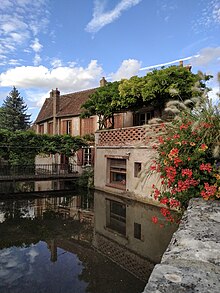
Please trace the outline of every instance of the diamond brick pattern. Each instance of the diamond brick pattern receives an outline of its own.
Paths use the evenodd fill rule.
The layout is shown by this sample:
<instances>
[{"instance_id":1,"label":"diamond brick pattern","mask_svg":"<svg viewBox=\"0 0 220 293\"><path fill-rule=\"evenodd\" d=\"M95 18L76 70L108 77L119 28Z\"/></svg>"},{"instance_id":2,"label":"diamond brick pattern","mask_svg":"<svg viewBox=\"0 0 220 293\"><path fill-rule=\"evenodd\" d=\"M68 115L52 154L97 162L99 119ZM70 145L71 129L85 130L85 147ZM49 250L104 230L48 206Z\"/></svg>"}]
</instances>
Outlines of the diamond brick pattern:
<instances>
[{"instance_id":1,"label":"diamond brick pattern","mask_svg":"<svg viewBox=\"0 0 220 293\"><path fill-rule=\"evenodd\" d=\"M155 142L156 138L159 134L159 133L163 131L163 127L162 126L157 124L158 125L149 125L134 127L116 129L100 131L99 136L98 146L129 146L136 145L141 142L141 145L147 145L152 142Z\"/></svg>"},{"instance_id":2,"label":"diamond brick pattern","mask_svg":"<svg viewBox=\"0 0 220 293\"><path fill-rule=\"evenodd\" d=\"M120 266L141 280L146 281L147 281L153 269L154 266L155 265L145 258L138 255L130 250L126 249L125 247L120 245L114 241L110 240L102 235L96 232L96 241L98 250Z\"/></svg>"}]
</instances>

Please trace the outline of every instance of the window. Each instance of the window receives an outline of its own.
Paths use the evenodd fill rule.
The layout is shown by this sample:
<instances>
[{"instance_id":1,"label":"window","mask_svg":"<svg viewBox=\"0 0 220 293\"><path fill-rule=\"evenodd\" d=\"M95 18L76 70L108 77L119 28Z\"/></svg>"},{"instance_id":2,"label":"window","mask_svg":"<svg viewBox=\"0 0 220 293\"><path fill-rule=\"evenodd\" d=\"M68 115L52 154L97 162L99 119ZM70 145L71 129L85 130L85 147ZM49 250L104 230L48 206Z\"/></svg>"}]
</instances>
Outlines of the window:
<instances>
[{"instance_id":1,"label":"window","mask_svg":"<svg viewBox=\"0 0 220 293\"><path fill-rule=\"evenodd\" d=\"M71 134L71 124L72 126L71 120L67 120L66 123L66 134Z\"/></svg>"},{"instance_id":2,"label":"window","mask_svg":"<svg viewBox=\"0 0 220 293\"><path fill-rule=\"evenodd\" d=\"M39 134L44 134L44 124L40 124L39 127Z\"/></svg>"},{"instance_id":3,"label":"window","mask_svg":"<svg viewBox=\"0 0 220 293\"><path fill-rule=\"evenodd\" d=\"M84 148L83 151L83 165L86 166L91 166L92 158L92 152L91 148Z\"/></svg>"},{"instance_id":4,"label":"window","mask_svg":"<svg viewBox=\"0 0 220 293\"><path fill-rule=\"evenodd\" d=\"M139 174L141 170L141 163L137 162L135 162L134 165L134 177L138 177Z\"/></svg>"},{"instance_id":5,"label":"window","mask_svg":"<svg viewBox=\"0 0 220 293\"><path fill-rule=\"evenodd\" d=\"M50 135L54 134L53 133L53 122L49 122L48 125L48 129L47 133Z\"/></svg>"},{"instance_id":6,"label":"window","mask_svg":"<svg viewBox=\"0 0 220 293\"><path fill-rule=\"evenodd\" d=\"M134 224L134 238L142 240L141 239L141 224L135 223Z\"/></svg>"},{"instance_id":7,"label":"window","mask_svg":"<svg viewBox=\"0 0 220 293\"><path fill-rule=\"evenodd\" d=\"M107 214L106 212L107 217L106 222L106 226L111 229L123 235L126 235L126 205L122 203L115 201L110 200L106 200Z\"/></svg>"},{"instance_id":8,"label":"window","mask_svg":"<svg viewBox=\"0 0 220 293\"><path fill-rule=\"evenodd\" d=\"M134 124L135 126L147 124L149 120L152 120L150 119L154 118L154 111L146 111L148 112L143 112L135 113L134 116Z\"/></svg>"},{"instance_id":9,"label":"window","mask_svg":"<svg viewBox=\"0 0 220 293\"><path fill-rule=\"evenodd\" d=\"M111 186L117 187L123 189L127 188L126 187L126 159L108 159L109 171L109 182Z\"/></svg>"},{"instance_id":10,"label":"window","mask_svg":"<svg viewBox=\"0 0 220 293\"><path fill-rule=\"evenodd\" d=\"M70 134L71 136L72 130L72 121L70 120L66 120L62 121L62 134Z\"/></svg>"}]
</instances>

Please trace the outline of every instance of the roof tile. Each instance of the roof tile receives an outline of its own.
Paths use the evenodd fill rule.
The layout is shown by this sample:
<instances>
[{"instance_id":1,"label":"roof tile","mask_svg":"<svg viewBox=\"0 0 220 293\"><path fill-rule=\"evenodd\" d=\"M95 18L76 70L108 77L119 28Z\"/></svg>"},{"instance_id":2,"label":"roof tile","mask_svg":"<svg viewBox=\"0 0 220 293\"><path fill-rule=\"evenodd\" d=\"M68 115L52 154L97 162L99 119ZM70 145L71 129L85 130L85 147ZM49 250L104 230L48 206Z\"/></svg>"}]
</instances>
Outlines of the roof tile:
<instances>
[{"instance_id":1,"label":"roof tile","mask_svg":"<svg viewBox=\"0 0 220 293\"><path fill-rule=\"evenodd\" d=\"M96 88L92 88L94 89L90 89L73 93L62 95L60 97L60 105L59 110L57 114L57 117L70 116L75 116L79 115L82 111L81 106L83 104L88 100L90 95L95 92ZM53 116L53 98L47 98L44 103L39 113L35 122L39 123L52 118Z\"/></svg>"}]
</instances>

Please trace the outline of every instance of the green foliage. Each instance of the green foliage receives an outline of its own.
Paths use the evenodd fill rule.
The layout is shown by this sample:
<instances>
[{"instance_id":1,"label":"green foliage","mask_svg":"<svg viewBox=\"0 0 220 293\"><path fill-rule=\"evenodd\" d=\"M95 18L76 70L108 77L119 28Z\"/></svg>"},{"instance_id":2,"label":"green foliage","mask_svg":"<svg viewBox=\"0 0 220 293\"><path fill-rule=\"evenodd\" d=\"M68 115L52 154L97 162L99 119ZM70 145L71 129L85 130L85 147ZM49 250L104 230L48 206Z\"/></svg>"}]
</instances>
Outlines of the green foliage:
<instances>
[{"instance_id":1,"label":"green foliage","mask_svg":"<svg viewBox=\"0 0 220 293\"><path fill-rule=\"evenodd\" d=\"M82 118L89 117L93 115L97 115L99 120L99 129L111 127L114 128L114 113L130 110L134 111L146 106L151 105L161 110L164 109L166 103L173 98L173 95L180 100L184 100L201 95L206 88L205 81L209 80L212 76L205 76L201 73L193 74L187 67L173 66L159 70L154 70L143 77L132 76L129 80L125 79L120 82L107 83L106 86L98 88L96 91L82 106L84 110L81 116Z\"/></svg>"},{"instance_id":2,"label":"green foliage","mask_svg":"<svg viewBox=\"0 0 220 293\"><path fill-rule=\"evenodd\" d=\"M117 112L117 108L115 104L116 103L112 103L113 100L117 100L119 97L119 93L118 88L119 82L115 82L111 83L107 83L105 86L98 88L82 106L84 110L81 116L83 118L89 117L93 115L97 115L98 117L99 129L107 128L108 127L108 123L110 123L112 128L114 128L114 113Z\"/></svg>"},{"instance_id":3,"label":"green foliage","mask_svg":"<svg viewBox=\"0 0 220 293\"><path fill-rule=\"evenodd\" d=\"M12 165L20 165L18 164L26 165L33 164L37 154L46 154L48 155L57 153L66 155L68 157L72 155L79 149L83 146L86 146L86 142L82 138L78 137L73 137L69 135L56 135L54 136L37 134L31 131L20 131L12 132L5 130L0 130L0 156L7 161Z\"/></svg>"},{"instance_id":4,"label":"green foliage","mask_svg":"<svg viewBox=\"0 0 220 293\"><path fill-rule=\"evenodd\" d=\"M3 129L10 130L8 131L24 130L28 129L30 126L30 115L26 114L27 108L27 104L26 106L23 100L23 99L18 91L14 86L12 90L9 95L9 96L6 97L0 110L0 128Z\"/></svg>"},{"instance_id":5,"label":"green foliage","mask_svg":"<svg viewBox=\"0 0 220 293\"><path fill-rule=\"evenodd\" d=\"M94 171L92 167L86 167L83 171L83 172L77 181L77 184L81 187L95 188L94 187Z\"/></svg>"},{"instance_id":6,"label":"green foliage","mask_svg":"<svg viewBox=\"0 0 220 293\"><path fill-rule=\"evenodd\" d=\"M206 87L204 82L212 76L205 76L199 73L194 75L188 68L177 66L171 66L171 67L160 69L162 70L154 70L148 73L143 77L139 77L135 76L127 80L123 80L119 86L119 90L121 98L120 100L116 101L118 107L130 109L136 109L141 107L144 105L151 105L162 109L166 106L164 105L175 96L180 100L185 101L183 100L189 99L194 96L200 96Z\"/></svg>"},{"instance_id":7,"label":"green foliage","mask_svg":"<svg viewBox=\"0 0 220 293\"><path fill-rule=\"evenodd\" d=\"M187 206L189 199L195 197L201 197L206 200L211 199L220 199L220 104L217 106L213 105L205 95L201 95L200 99L193 99L195 106L192 110L185 105L189 102L181 103L175 101L169 104L169 109L176 113L176 117L172 123L166 125L166 134L159 139L160 143L157 150L159 155L157 160L151 165L151 169L160 174L162 178L162 187L159 191L155 185L154 190L154 198L167 205L173 207L179 207L183 209Z\"/></svg>"}]
</instances>

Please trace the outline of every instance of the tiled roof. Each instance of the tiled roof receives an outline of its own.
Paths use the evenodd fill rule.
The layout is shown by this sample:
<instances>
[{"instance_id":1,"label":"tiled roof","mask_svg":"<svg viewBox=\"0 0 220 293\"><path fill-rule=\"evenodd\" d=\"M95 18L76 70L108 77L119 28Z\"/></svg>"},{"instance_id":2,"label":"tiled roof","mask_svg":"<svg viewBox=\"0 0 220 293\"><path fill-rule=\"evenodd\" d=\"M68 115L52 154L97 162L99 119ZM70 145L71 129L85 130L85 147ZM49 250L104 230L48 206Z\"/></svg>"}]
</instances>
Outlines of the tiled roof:
<instances>
[{"instance_id":1,"label":"tiled roof","mask_svg":"<svg viewBox=\"0 0 220 293\"><path fill-rule=\"evenodd\" d=\"M85 103L88 99L91 94L95 92L96 88L91 89L78 92L62 95L60 97L60 105L59 110L57 114L57 117L73 116L77 116L78 115L82 112L81 105ZM53 98L47 98L44 103L39 113L35 122L39 123L52 118L53 116Z\"/></svg>"}]
</instances>

